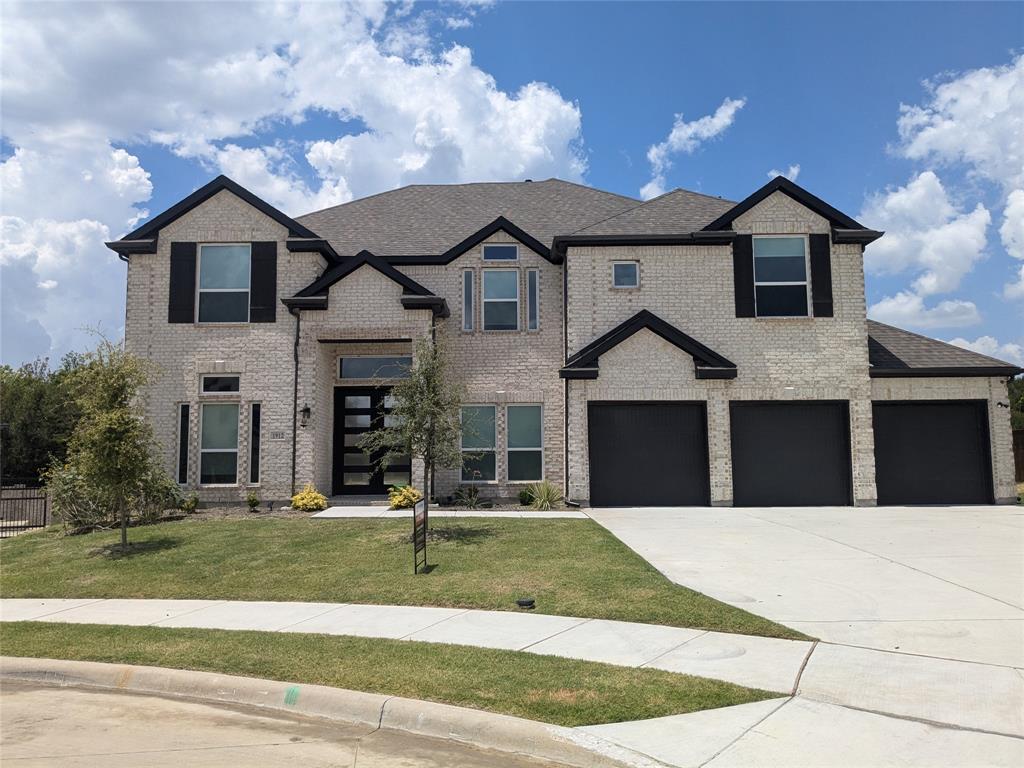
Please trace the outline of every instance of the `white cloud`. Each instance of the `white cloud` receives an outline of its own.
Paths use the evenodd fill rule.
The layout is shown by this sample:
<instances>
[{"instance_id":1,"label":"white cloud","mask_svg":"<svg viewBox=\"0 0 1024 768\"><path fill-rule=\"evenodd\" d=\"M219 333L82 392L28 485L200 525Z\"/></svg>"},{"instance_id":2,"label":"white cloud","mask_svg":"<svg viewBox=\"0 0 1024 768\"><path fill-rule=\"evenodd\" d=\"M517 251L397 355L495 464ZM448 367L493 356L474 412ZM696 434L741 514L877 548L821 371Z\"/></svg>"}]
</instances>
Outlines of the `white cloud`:
<instances>
[{"instance_id":1,"label":"white cloud","mask_svg":"<svg viewBox=\"0 0 1024 768\"><path fill-rule=\"evenodd\" d=\"M1024 259L1024 190L1018 188L1009 194L1004 211L1004 221L1000 229L1001 240L1008 253L1013 257L1019 259Z\"/></svg>"},{"instance_id":2,"label":"white cloud","mask_svg":"<svg viewBox=\"0 0 1024 768\"><path fill-rule=\"evenodd\" d=\"M1017 278L1015 282L1010 282L1004 285L1003 292L1004 299L1013 300L1024 298L1024 264L1018 268Z\"/></svg>"},{"instance_id":3,"label":"white cloud","mask_svg":"<svg viewBox=\"0 0 1024 768\"><path fill-rule=\"evenodd\" d=\"M799 175L801 168L800 164L792 164L784 171L774 168L767 172L767 176L771 179L782 176L791 181L795 181Z\"/></svg>"},{"instance_id":4,"label":"white cloud","mask_svg":"<svg viewBox=\"0 0 1024 768\"><path fill-rule=\"evenodd\" d=\"M918 175L906 185L869 197L859 217L867 226L885 231L886 235L865 249L865 269L880 274L896 274L910 270L917 275L911 287L916 294L925 296L948 292L958 288L962 279L985 254L987 228L991 220L988 210L979 202L972 211L962 212L954 206L940 180L933 172L927 171Z\"/></svg>"},{"instance_id":5,"label":"white cloud","mask_svg":"<svg viewBox=\"0 0 1024 768\"><path fill-rule=\"evenodd\" d=\"M975 174L998 183L1007 191L1024 187L1024 61L1024 54L1005 66L971 70L937 84L926 82L931 98L924 106L902 105L898 126L901 142L899 150L906 158L947 164L964 163Z\"/></svg>"},{"instance_id":6,"label":"white cloud","mask_svg":"<svg viewBox=\"0 0 1024 768\"><path fill-rule=\"evenodd\" d=\"M958 337L949 341L950 344L982 354L1019 365L1024 366L1024 347L1018 344L1012 343L1001 344L993 337L988 335L979 337L973 341Z\"/></svg>"},{"instance_id":7,"label":"white cloud","mask_svg":"<svg viewBox=\"0 0 1024 768\"><path fill-rule=\"evenodd\" d=\"M888 296L868 308L868 316L876 320L897 326L920 329L965 327L978 324L982 319L974 302L959 300L942 300L932 307L926 307L922 296L906 291L902 291L893 296Z\"/></svg>"},{"instance_id":8,"label":"white cloud","mask_svg":"<svg viewBox=\"0 0 1024 768\"><path fill-rule=\"evenodd\" d=\"M131 148L145 144L161 146L214 172L224 172L292 215L408 183L559 177L580 180L586 168L579 107L542 82L508 93L474 63L467 47L432 51L431 25L444 23L443 10L366 1L359 3L156 4L8 4L0 34L5 59L0 81L4 97L3 137L14 151L0 166L6 232L15 238L4 244L4 292L24 291L25 301L4 301L3 330L14 329L16 316L35 345L47 335L56 354L76 339L76 326L101 320L107 328L123 313L123 269L101 240L122 235L144 218L153 183ZM279 126L302 122L314 113L337 118L336 126L305 143L278 144L260 137ZM76 272L52 276L46 264L60 251ZM485 4L460 3L457 16L471 18ZM2 352L5 361L23 354L11 341Z\"/></svg>"},{"instance_id":9,"label":"white cloud","mask_svg":"<svg viewBox=\"0 0 1024 768\"><path fill-rule=\"evenodd\" d=\"M676 114L672 130L664 141L649 147L647 157L652 169L652 179L640 189L642 199L649 199L665 193L665 173L672 167L671 156L675 154L691 154L698 149L701 144L721 134L733 123L736 115L746 102L744 98L738 99L726 98L712 115L707 115L690 122L686 122L682 113Z\"/></svg>"}]
</instances>

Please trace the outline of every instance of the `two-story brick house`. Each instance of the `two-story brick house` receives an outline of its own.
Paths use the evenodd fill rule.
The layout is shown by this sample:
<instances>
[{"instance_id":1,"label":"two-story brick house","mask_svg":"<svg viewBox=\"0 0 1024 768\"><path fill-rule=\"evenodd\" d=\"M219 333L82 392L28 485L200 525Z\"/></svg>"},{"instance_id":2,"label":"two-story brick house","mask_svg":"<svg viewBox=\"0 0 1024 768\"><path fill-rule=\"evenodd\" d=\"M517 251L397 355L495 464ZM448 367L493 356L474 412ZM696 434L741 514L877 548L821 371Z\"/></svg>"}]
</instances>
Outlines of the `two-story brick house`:
<instances>
[{"instance_id":1,"label":"two-story brick house","mask_svg":"<svg viewBox=\"0 0 1024 768\"><path fill-rule=\"evenodd\" d=\"M160 364L146 404L170 472L205 501L238 501L253 487L267 500L282 500L307 481L333 495L383 493L387 485L424 480L417 461L395 462L383 472L356 446L361 434L388 417L388 386L411 365L415 338L443 333L453 352L454 372L466 389L466 466L437 472L438 495L447 496L461 483L479 483L490 495L513 496L522 484L545 478L563 487L570 500L597 505L781 505L1004 502L1015 497L1006 381L1019 367L865 319L863 247L880 236L784 178L777 178L739 204L680 189L646 202L562 181L409 186L292 219L222 176L109 246L128 263L126 341L130 350Z\"/></svg>"}]
</instances>

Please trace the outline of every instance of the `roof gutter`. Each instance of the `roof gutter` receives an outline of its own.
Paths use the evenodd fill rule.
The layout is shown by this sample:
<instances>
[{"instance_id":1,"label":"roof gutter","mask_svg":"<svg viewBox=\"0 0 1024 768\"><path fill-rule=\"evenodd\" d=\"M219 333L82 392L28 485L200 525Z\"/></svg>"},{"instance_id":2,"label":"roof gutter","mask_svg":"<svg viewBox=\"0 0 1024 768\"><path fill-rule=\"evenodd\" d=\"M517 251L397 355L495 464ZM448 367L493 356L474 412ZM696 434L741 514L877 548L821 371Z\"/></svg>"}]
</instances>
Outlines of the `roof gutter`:
<instances>
[{"instance_id":1,"label":"roof gutter","mask_svg":"<svg viewBox=\"0 0 1024 768\"><path fill-rule=\"evenodd\" d=\"M870 378L966 377L1013 377L1024 373L1024 369L1014 366L980 366L976 367L946 367L870 368L869 373Z\"/></svg>"}]
</instances>

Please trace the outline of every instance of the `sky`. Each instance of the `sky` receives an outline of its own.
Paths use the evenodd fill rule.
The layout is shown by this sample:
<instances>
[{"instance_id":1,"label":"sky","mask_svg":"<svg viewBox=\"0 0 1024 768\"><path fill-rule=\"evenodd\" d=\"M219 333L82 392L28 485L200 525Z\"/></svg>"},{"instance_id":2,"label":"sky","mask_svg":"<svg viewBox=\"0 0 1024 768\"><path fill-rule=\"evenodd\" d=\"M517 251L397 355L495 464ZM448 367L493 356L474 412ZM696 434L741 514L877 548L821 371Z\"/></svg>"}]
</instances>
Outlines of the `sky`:
<instances>
[{"instance_id":1,"label":"sky","mask_svg":"<svg viewBox=\"0 0 1024 768\"><path fill-rule=\"evenodd\" d=\"M0 0L0 362L13 365L91 347L96 329L113 339L123 334L125 267L105 246L222 172L292 216L407 184L563 178L643 199L680 187L740 201L775 175L783 174L867 226L888 232L865 252L868 316L1020 364L1024 357L1024 3L680 3L568 2L326 3L14 3Z\"/></svg>"}]
</instances>

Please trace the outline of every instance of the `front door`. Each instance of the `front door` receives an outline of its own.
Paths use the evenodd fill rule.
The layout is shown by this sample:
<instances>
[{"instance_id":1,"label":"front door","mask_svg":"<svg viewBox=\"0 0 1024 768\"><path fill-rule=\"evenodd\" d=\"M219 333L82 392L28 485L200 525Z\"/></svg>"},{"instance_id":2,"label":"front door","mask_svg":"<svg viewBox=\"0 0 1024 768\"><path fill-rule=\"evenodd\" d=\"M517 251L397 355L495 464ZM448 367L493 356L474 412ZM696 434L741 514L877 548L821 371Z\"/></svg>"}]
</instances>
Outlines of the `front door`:
<instances>
[{"instance_id":1,"label":"front door","mask_svg":"<svg viewBox=\"0 0 1024 768\"><path fill-rule=\"evenodd\" d=\"M389 486L409 484L411 475L410 457L406 456L391 461L385 471L380 468L379 463L382 456L381 452L367 453L357 446L364 434L384 426L389 418L391 402L390 387L364 388L336 387L334 405L333 495L352 494L380 495L385 493Z\"/></svg>"}]
</instances>

